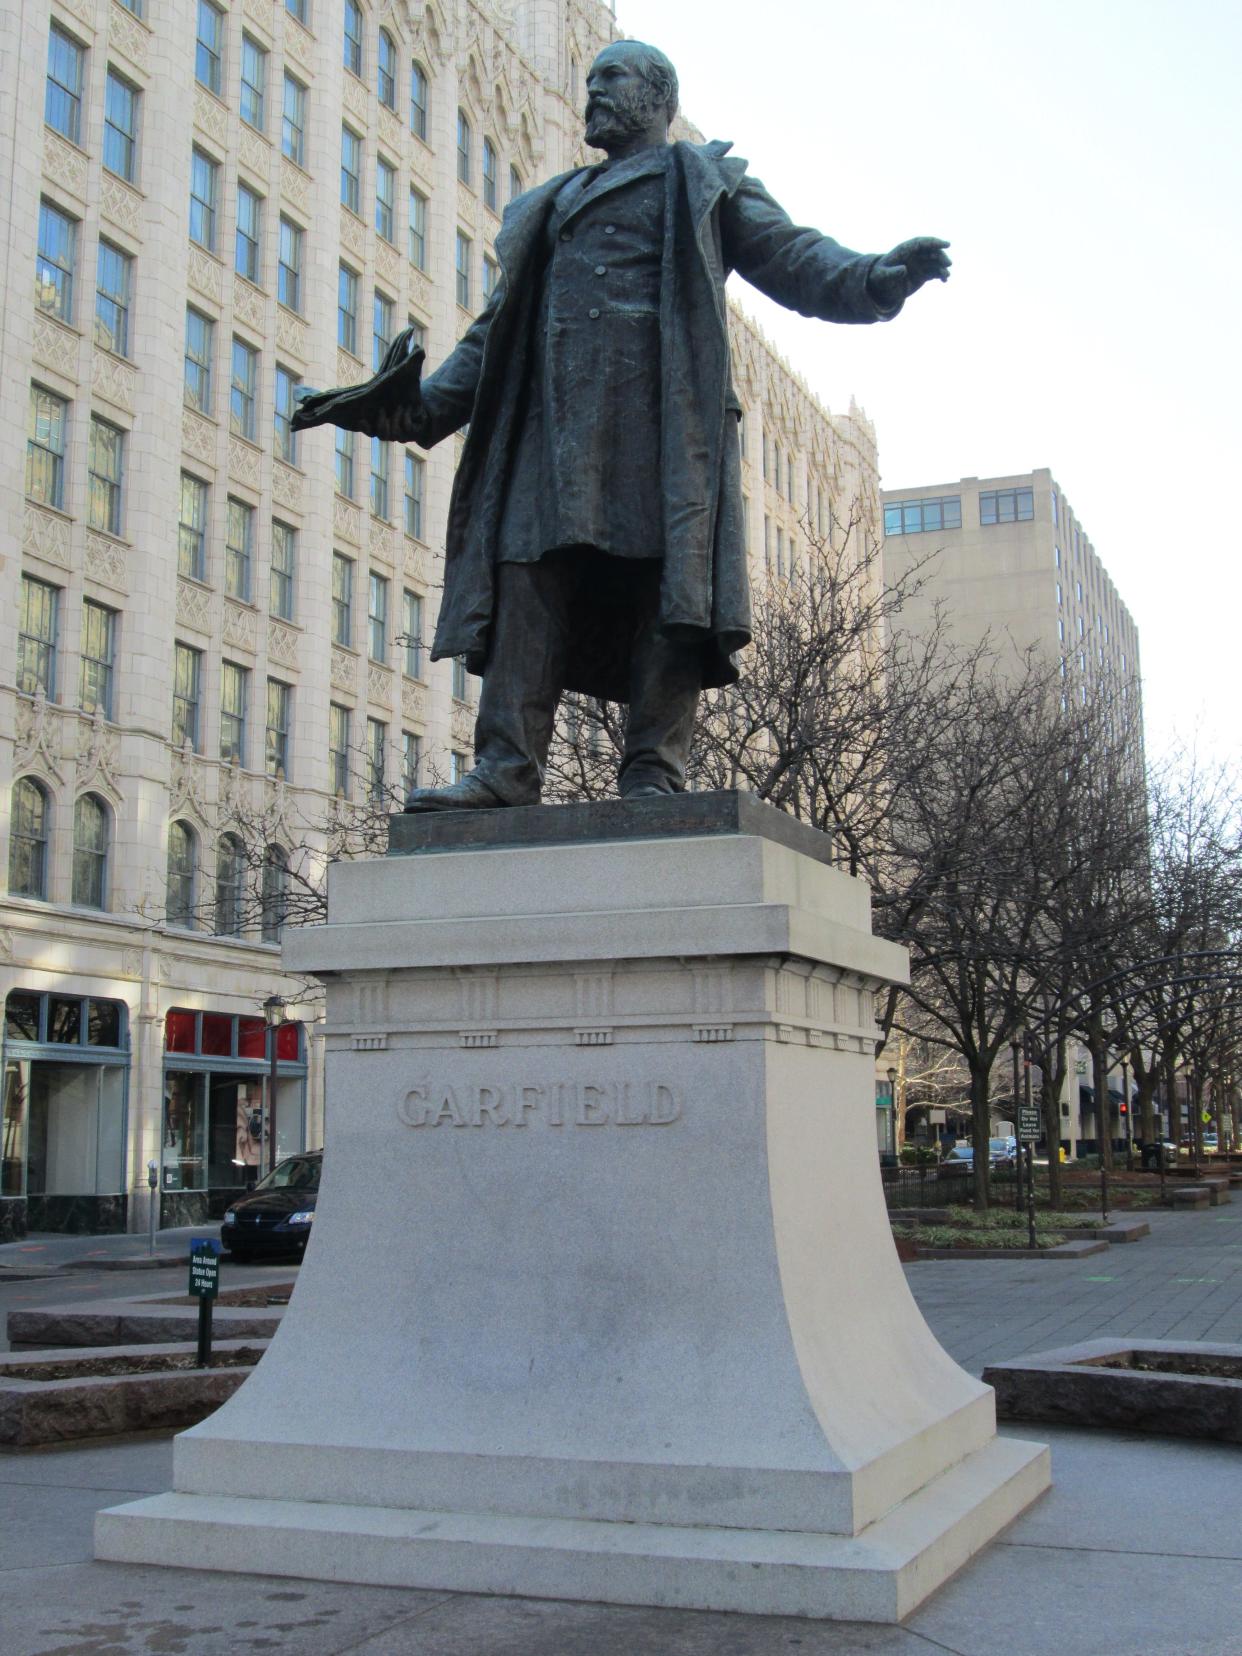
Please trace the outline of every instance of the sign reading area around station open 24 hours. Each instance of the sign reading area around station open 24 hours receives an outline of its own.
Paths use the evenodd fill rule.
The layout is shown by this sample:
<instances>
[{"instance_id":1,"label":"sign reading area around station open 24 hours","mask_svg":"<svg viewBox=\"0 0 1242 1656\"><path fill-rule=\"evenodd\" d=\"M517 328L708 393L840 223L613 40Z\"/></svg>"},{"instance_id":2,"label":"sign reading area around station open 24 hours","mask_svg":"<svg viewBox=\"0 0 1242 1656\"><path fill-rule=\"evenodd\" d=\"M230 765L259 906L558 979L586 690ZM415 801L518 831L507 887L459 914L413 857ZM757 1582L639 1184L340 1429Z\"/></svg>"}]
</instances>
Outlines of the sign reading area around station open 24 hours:
<instances>
[{"instance_id":1,"label":"sign reading area around station open 24 hours","mask_svg":"<svg viewBox=\"0 0 1242 1656\"><path fill-rule=\"evenodd\" d=\"M215 1298L219 1291L219 1257L212 1242L196 1239L191 1244L188 1291L191 1295L201 1298Z\"/></svg>"}]
</instances>

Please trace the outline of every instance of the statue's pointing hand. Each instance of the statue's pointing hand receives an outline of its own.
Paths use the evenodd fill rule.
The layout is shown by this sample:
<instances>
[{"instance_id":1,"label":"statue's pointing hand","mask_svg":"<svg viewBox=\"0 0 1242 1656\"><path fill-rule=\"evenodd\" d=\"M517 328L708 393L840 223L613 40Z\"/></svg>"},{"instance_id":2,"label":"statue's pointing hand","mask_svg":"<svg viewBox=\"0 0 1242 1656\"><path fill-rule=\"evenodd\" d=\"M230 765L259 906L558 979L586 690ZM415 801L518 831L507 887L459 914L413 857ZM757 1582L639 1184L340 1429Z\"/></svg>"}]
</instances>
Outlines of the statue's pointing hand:
<instances>
[{"instance_id":1,"label":"statue's pointing hand","mask_svg":"<svg viewBox=\"0 0 1242 1656\"><path fill-rule=\"evenodd\" d=\"M918 237L903 242L875 262L868 277L868 288L872 298L884 310L895 310L911 295L929 280L947 281L952 263L946 252L949 242L933 237Z\"/></svg>"},{"instance_id":2,"label":"statue's pointing hand","mask_svg":"<svg viewBox=\"0 0 1242 1656\"><path fill-rule=\"evenodd\" d=\"M394 338L374 376L360 385L319 391L304 386L296 392L297 407L290 422L295 431L329 423L388 441L405 442L417 439L422 404L420 379L426 352L414 343L414 329L406 328Z\"/></svg>"}]
</instances>

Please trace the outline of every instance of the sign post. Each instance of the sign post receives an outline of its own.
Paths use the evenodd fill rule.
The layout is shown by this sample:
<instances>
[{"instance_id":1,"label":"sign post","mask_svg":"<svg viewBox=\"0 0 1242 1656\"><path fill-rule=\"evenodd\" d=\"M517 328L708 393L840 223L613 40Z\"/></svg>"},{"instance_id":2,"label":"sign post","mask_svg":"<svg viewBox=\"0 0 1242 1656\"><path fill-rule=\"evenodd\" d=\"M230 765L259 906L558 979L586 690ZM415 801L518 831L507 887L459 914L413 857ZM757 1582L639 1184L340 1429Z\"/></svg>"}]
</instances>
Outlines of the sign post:
<instances>
[{"instance_id":1,"label":"sign post","mask_svg":"<svg viewBox=\"0 0 1242 1656\"><path fill-rule=\"evenodd\" d=\"M1034 1147L1040 1131L1040 1113L1032 1098L1032 1081L1029 1051L1025 1056L1024 1071L1024 1097L1019 1109L1019 1157L1025 1160L1028 1230L1028 1242L1032 1252L1036 1246L1034 1163Z\"/></svg>"},{"instance_id":2,"label":"sign post","mask_svg":"<svg viewBox=\"0 0 1242 1656\"><path fill-rule=\"evenodd\" d=\"M197 1367L210 1367L211 1359L213 1302L219 1291L219 1257L215 1243L208 1239L194 1239L191 1244L188 1292L199 1301Z\"/></svg>"}]
</instances>

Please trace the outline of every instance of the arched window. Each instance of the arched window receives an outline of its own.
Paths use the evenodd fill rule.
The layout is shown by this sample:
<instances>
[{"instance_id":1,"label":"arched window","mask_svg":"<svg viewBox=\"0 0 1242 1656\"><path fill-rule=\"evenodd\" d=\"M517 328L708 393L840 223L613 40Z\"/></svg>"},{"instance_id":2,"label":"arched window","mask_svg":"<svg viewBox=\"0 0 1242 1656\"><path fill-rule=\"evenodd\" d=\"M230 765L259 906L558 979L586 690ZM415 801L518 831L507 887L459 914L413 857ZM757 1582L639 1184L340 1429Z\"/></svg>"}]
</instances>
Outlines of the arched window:
<instances>
[{"instance_id":1,"label":"arched window","mask_svg":"<svg viewBox=\"0 0 1242 1656\"><path fill-rule=\"evenodd\" d=\"M107 905L107 870L110 832L109 811L103 801L92 793L80 797L75 803L71 902L75 905L103 910Z\"/></svg>"},{"instance_id":2,"label":"arched window","mask_svg":"<svg viewBox=\"0 0 1242 1656\"><path fill-rule=\"evenodd\" d=\"M472 163L472 129L470 121L463 110L459 108L457 115L457 174L460 181L468 185L471 183Z\"/></svg>"},{"instance_id":3,"label":"arched window","mask_svg":"<svg viewBox=\"0 0 1242 1656\"><path fill-rule=\"evenodd\" d=\"M166 920L169 925L190 929L194 929L196 918L196 875L197 871L196 838L192 829L185 822L175 821L170 825L168 839L166 904Z\"/></svg>"},{"instance_id":4,"label":"arched window","mask_svg":"<svg viewBox=\"0 0 1242 1656\"><path fill-rule=\"evenodd\" d=\"M484 137L482 149L482 174L484 205L494 212L498 212L498 164L496 148L490 138Z\"/></svg>"},{"instance_id":5,"label":"arched window","mask_svg":"<svg viewBox=\"0 0 1242 1656\"><path fill-rule=\"evenodd\" d=\"M345 67L361 78L363 70L363 18L361 8L356 0L344 0L343 62Z\"/></svg>"},{"instance_id":6,"label":"arched window","mask_svg":"<svg viewBox=\"0 0 1242 1656\"><path fill-rule=\"evenodd\" d=\"M266 848L263 860L261 902L261 935L265 942L279 942L281 929L286 922L288 903L288 855L280 846L273 844Z\"/></svg>"},{"instance_id":7,"label":"arched window","mask_svg":"<svg viewBox=\"0 0 1242 1656\"><path fill-rule=\"evenodd\" d=\"M238 936L242 929L245 868L244 852L240 841L234 835L223 835L217 844L215 900L215 932L221 936Z\"/></svg>"},{"instance_id":8,"label":"arched window","mask_svg":"<svg viewBox=\"0 0 1242 1656\"><path fill-rule=\"evenodd\" d=\"M47 855L50 815L49 797L42 785L27 776L19 780L13 787L10 836L9 889L11 895L47 899Z\"/></svg>"},{"instance_id":9,"label":"arched window","mask_svg":"<svg viewBox=\"0 0 1242 1656\"><path fill-rule=\"evenodd\" d=\"M511 165L509 171L509 198L512 202L522 193L524 186L521 174L516 165Z\"/></svg>"},{"instance_id":10,"label":"arched window","mask_svg":"<svg viewBox=\"0 0 1242 1656\"><path fill-rule=\"evenodd\" d=\"M381 103L390 109L396 109L396 47L392 37L386 30L380 29L378 37L377 66L377 95Z\"/></svg>"},{"instance_id":11,"label":"arched window","mask_svg":"<svg viewBox=\"0 0 1242 1656\"><path fill-rule=\"evenodd\" d=\"M411 66L410 127L415 136L426 143L428 132L429 86L427 74L419 62L414 61Z\"/></svg>"}]
</instances>

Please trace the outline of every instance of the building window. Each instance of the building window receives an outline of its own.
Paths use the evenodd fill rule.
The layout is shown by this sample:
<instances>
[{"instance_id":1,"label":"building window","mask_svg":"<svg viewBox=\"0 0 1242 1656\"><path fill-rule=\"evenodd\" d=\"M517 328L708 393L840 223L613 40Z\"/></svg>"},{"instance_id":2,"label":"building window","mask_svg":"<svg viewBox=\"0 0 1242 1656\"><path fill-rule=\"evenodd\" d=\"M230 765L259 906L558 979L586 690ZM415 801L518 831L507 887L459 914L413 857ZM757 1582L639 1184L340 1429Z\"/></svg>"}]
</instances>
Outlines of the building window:
<instances>
[{"instance_id":1,"label":"building window","mask_svg":"<svg viewBox=\"0 0 1242 1656\"><path fill-rule=\"evenodd\" d=\"M509 171L509 198L511 202L522 193L524 186L520 171L515 165L511 165Z\"/></svg>"},{"instance_id":2,"label":"building window","mask_svg":"<svg viewBox=\"0 0 1242 1656\"><path fill-rule=\"evenodd\" d=\"M453 657L451 664L451 674L452 694L455 700L466 701L468 696L467 673L464 658L460 657Z\"/></svg>"},{"instance_id":3,"label":"building window","mask_svg":"<svg viewBox=\"0 0 1242 1656\"><path fill-rule=\"evenodd\" d=\"M242 766L246 765L246 730L249 672L233 662L223 661L221 672L220 757L225 762L235 761Z\"/></svg>"},{"instance_id":4,"label":"building window","mask_svg":"<svg viewBox=\"0 0 1242 1656\"><path fill-rule=\"evenodd\" d=\"M266 848L261 876L261 937L264 942L279 943L281 931L287 920L289 897L289 870L287 853L280 846L272 844Z\"/></svg>"},{"instance_id":5,"label":"building window","mask_svg":"<svg viewBox=\"0 0 1242 1656\"><path fill-rule=\"evenodd\" d=\"M482 149L482 179L484 205L493 212L498 212L498 162L496 149L490 138L484 137Z\"/></svg>"},{"instance_id":6,"label":"building window","mask_svg":"<svg viewBox=\"0 0 1242 1656\"><path fill-rule=\"evenodd\" d=\"M338 274L338 346L357 356L358 275L341 263Z\"/></svg>"},{"instance_id":7,"label":"building window","mask_svg":"<svg viewBox=\"0 0 1242 1656\"><path fill-rule=\"evenodd\" d=\"M106 719L112 719L113 670L115 657L116 627L116 612L87 598L83 603L83 609L78 702L82 711L93 715L97 710Z\"/></svg>"},{"instance_id":8,"label":"building window","mask_svg":"<svg viewBox=\"0 0 1242 1656\"><path fill-rule=\"evenodd\" d=\"M306 88L286 71L284 77L283 88L281 137L282 153L300 167L304 166L306 114Z\"/></svg>"},{"instance_id":9,"label":"building window","mask_svg":"<svg viewBox=\"0 0 1242 1656\"><path fill-rule=\"evenodd\" d=\"M247 186L239 183L238 187L235 250L235 271L257 286L260 282L261 248L261 198Z\"/></svg>"},{"instance_id":10,"label":"building window","mask_svg":"<svg viewBox=\"0 0 1242 1656\"><path fill-rule=\"evenodd\" d=\"M77 222L47 201L41 201L39 215L35 294L37 308L69 324L73 319L73 291L77 246Z\"/></svg>"},{"instance_id":11,"label":"building window","mask_svg":"<svg viewBox=\"0 0 1242 1656\"><path fill-rule=\"evenodd\" d=\"M429 85L426 73L420 64L416 61L411 64L410 127L413 134L426 143L428 130Z\"/></svg>"},{"instance_id":12,"label":"building window","mask_svg":"<svg viewBox=\"0 0 1242 1656\"><path fill-rule=\"evenodd\" d=\"M129 322L132 264L131 257L102 238L98 245L94 335L96 345L121 357L129 357Z\"/></svg>"},{"instance_id":13,"label":"building window","mask_svg":"<svg viewBox=\"0 0 1242 1656\"><path fill-rule=\"evenodd\" d=\"M409 677L422 678L422 668L423 598L406 588L403 592L403 621L402 642L404 646L404 671Z\"/></svg>"},{"instance_id":14,"label":"building window","mask_svg":"<svg viewBox=\"0 0 1242 1656\"><path fill-rule=\"evenodd\" d=\"M775 532L776 550L776 573L779 578L783 578L785 574L784 547L784 535L782 527L778 525Z\"/></svg>"},{"instance_id":15,"label":"building window","mask_svg":"<svg viewBox=\"0 0 1242 1656\"><path fill-rule=\"evenodd\" d=\"M423 539L423 516L425 481L425 463L422 458L407 451L405 455L405 492L404 525L406 534L417 539Z\"/></svg>"},{"instance_id":16,"label":"building window","mask_svg":"<svg viewBox=\"0 0 1242 1656\"><path fill-rule=\"evenodd\" d=\"M342 126L340 190L340 202L354 213L359 215L361 194L361 177L363 161L363 140L347 126Z\"/></svg>"},{"instance_id":17,"label":"building window","mask_svg":"<svg viewBox=\"0 0 1242 1656\"><path fill-rule=\"evenodd\" d=\"M402 736L402 789L405 797L419 785L421 772L421 738L413 732L403 731Z\"/></svg>"},{"instance_id":18,"label":"building window","mask_svg":"<svg viewBox=\"0 0 1242 1656\"><path fill-rule=\"evenodd\" d=\"M979 496L980 518L981 525L1033 520L1034 514L1032 489L1009 489L996 491L981 491Z\"/></svg>"},{"instance_id":19,"label":"building window","mask_svg":"<svg viewBox=\"0 0 1242 1656\"><path fill-rule=\"evenodd\" d=\"M381 104L390 109L395 110L396 104L396 48L392 36L384 29L380 29L378 36L377 57L377 95Z\"/></svg>"},{"instance_id":20,"label":"building window","mask_svg":"<svg viewBox=\"0 0 1242 1656\"><path fill-rule=\"evenodd\" d=\"M275 375L274 425L276 454L278 458L292 465L297 465L297 446L298 434L294 431L291 421L296 410L295 391L300 376L278 364Z\"/></svg>"},{"instance_id":21,"label":"building window","mask_svg":"<svg viewBox=\"0 0 1242 1656\"><path fill-rule=\"evenodd\" d=\"M75 906L102 910L106 908L107 868L109 841L109 813L103 802L92 793L78 797L74 808L71 901Z\"/></svg>"},{"instance_id":22,"label":"building window","mask_svg":"<svg viewBox=\"0 0 1242 1656\"><path fill-rule=\"evenodd\" d=\"M301 277L303 260L304 232L300 228L282 215L279 228L278 282L278 301L292 312L301 313Z\"/></svg>"},{"instance_id":23,"label":"building window","mask_svg":"<svg viewBox=\"0 0 1242 1656\"><path fill-rule=\"evenodd\" d=\"M242 119L252 127L262 132L265 126L265 104L268 52L247 34L242 34L240 111Z\"/></svg>"},{"instance_id":24,"label":"building window","mask_svg":"<svg viewBox=\"0 0 1242 1656\"><path fill-rule=\"evenodd\" d=\"M409 193L409 241L408 256L411 264L421 271L426 271L427 243L427 200L418 190L411 186Z\"/></svg>"},{"instance_id":25,"label":"building window","mask_svg":"<svg viewBox=\"0 0 1242 1656\"><path fill-rule=\"evenodd\" d=\"M12 790L8 882L10 895L42 900L46 899L47 852L49 833L49 798L43 786L31 778L21 778Z\"/></svg>"},{"instance_id":26,"label":"building window","mask_svg":"<svg viewBox=\"0 0 1242 1656\"><path fill-rule=\"evenodd\" d=\"M1055 526L1059 526L1059 507L1058 496L1055 489L1051 491L1051 501L1052 519Z\"/></svg>"},{"instance_id":27,"label":"building window","mask_svg":"<svg viewBox=\"0 0 1242 1656\"><path fill-rule=\"evenodd\" d=\"M455 267L456 299L459 306L469 309L471 301L470 265L472 245L471 239L458 229L456 236L456 262Z\"/></svg>"},{"instance_id":28,"label":"building window","mask_svg":"<svg viewBox=\"0 0 1242 1656\"><path fill-rule=\"evenodd\" d=\"M373 296L373 370L378 371L392 340L395 324L394 302L376 290Z\"/></svg>"},{"instance_id":29,"label":"building window","mask_svg":"<svg viewBox=\"0 0 1242 1656\"><path fill-rule=\"evenodd\" d=\"M485 303L491 299L499 283L500 271L499 263L485 254L483 262L483 296Z\"/></svg>"},{"instance_id":30,"label":"building window","mask_svg":"<svg viewBox=\"0 0 1242 1656\"><path fill-rule=\"evenodd\" d=\"M257 432L257 392L259 372L259 352L235 336L232 343L232 369L230 399L230 430L236 435L254 442Z\"/></svg>"},{"instance_id":31,"label":"building window","mask_svg":"<svg viewBox=\"0 0 1242 1656\"><path fill-rule=\"evenodd\" d=\"M198 0L195 72L197 81L217 96L221 95L223 82L222 71L224 24L223 13L208 0Z\"/></svg>"},{"instance_id":32,"label":"building window","mask_svg":"<svg viewBox=\"0 0 1242 1656\"><path fill-rule=\"evenodd\" d=\"M134 182L136 174L136 154L139 92L110 68L107 73L105 92L105 114L103 138L103 166L126 181Z\"/></svg>"},{"instance_id":33,"label":"building window","mask_svg":"<svg viewBox=\"0 0 1242 1656\"><path fill-rule=\"evenodd\" d=\"M387 638L389 595L389 581L383 577L371 572L369 579L368 636L370 659L381 664L387 662Z\"/></svg>"},{"instance_id":34,"label":"building window","mask_svg":"<svg viewBox=\"0 0 1242 1656\"><path fill-rule=\"evenodd\" d=\"M363 18L361 9L356 0L345 0L344 13L343 46L343 66L359 77L362 77L363 61Z\"/></svg>"},{"instance_id":35,"label":"building window","mask_svg":"<svg viewBox=\"0 0 1242 1656\"><path fill-rule=\"evenodd\" d=\"M45 94L45 123L75 144L80 143L82 86L84 75L85 49L54 23L50 27L48 61Z\"/></svg>"},{"instance_id":36,"label":"building window","mask_svg":"<svg viewBox=\"0 0 1242 1656\"><path fill-rule=\"evenodd\" d=\"M205 415L212 413L212 372L214 348L214 321L191 307L187 307L185 356L184 401L187 406Z\"/></svg>"},{"instance_id":37,"label":"building window","mask_svg":"<svg viewBox=\"0 0 1242 1656\"><path fill-rule=\"evenodd\" d=\"M90 527L118 537L122 529L122 494L125 434L117 427L97 416L92 416L89 435L87 520Z\"/></svg>"},{"instance_id":38,"label":"building window","mask_svg":"<svg viewBox=\"0 0 1242 1656\"><path fill-rule=\"evenodd\" d=\"M332 556L332 641L336 644L352 648L352 589L353 561L335 550Z\"/></svg>"},{"instance_id":39,"label":"building window","mask_svg":"<svg viewBox=\"0 0 1242 1656\"><path fill-rule=\"evenodd\" d=\"M217 936L240 936L244 904L245 874L245 858L241 842L234 835L223 835L217 845L214 927Z\"/></svg>"},{"instance_id":40,"label":"building window","mask_svg":"<svg viewBox=\"0 0 1242 1656\"><path fill-rule=\"evenodd\" d=\"M31 385L29 397L29 416L25 482L25 494L32 500L60 510L64 508L64 463L69 405L66 400L40 386Z\"/></svg>"},{"instance_id":41,"label":"building window","mask_svg":"<svg viewBox=\"0 0 1242 1656\"><path fill-rule=\"evenodd\" d=\"M288 684L269 678L266 689L266 716L265 767L268 775L287 779L289 774L289 750L292 690Z\"/></svg>"},{"instance_id":42,"label":"building window","mask_svg":"<svg viewBox=\"0 0 1242 1656\"><path fill-rule=\"evenodd\" d=\"M349 499L353 500L355 492L355 433L338 427L335 436L335 475L337 492Z\"/></svg>"},{"instance_id":43,"label":"building window","mask_svg":"<svg viewBox=\"0 0 1242 1656\"><path fill-rule=\"evenodd\" d=\"M21 604L18 635L17 689L20 693L32 696L41 690L48 702L56 700L56 660L60 592L58 588L28 575L23 575L21 582Z\"/></svg>"},{"instance_id":44,"label":"building window","mask_svg":"<svg viewBox=\"0 0 1242 1656\"><path fill-rule=\"evenodd\" d=\"M449 757L449 780L451 785L462 780L466 773L468 763L466 754L459 750L451 750Z\"/></svg>"},{"instance_id":45,"label":"building window","mask_svg":"<svg viewBox=\"0 0 1242 1656\"><path fill-rule=\"evenodd\" d=\"M285 8L287 12L305 27L307 23L307 15L308 11L307 0L285 0Z\"/></svg>"},{"instance_id":46,"label":"building window","mask_svg":"<svg viewBox=\"0 0 1242 1656\"><path fill-rule=\"evenodd\" d=\"M294 615L294 589L297 530L278 521L272 522L270 574L269 609L271 614L281 619L292 620Z\"/></svg>"},{"instance_id":47,"label":"building window","mask_svg":"<svg viewBox=\"0 0 1242 1656\"><path fill-rule=\"evenodd\" d=\"M167 855L166 900L166 921L168 925L185 929L194 929L196 921L195 909L196 905L197 843L192 829L183 821L174 821L169 825Z\"/></svg>"},{"instance_id":48,"label":"building window","mask_svg":"<svg viewBox=\"0 0 1242 1656\"><path fill-rule=\"evenodd\" d=\"M208 508L208 487L207 483L183 471L180 476L180 499L178 537L178 574L201 582L205 579L205 554Z\"/></svg>"},{"instance_id":49,"label":"building window","mask_svg":"<svg viewBox=\"0 0 1242 1656\"><path fill-rule=\"evenodd\" d=\"M342 705L330 702L329 711L329 787L335 797L349 798L349 782L350 710Z\"/></svg>"},{"instance_id":50,"label":"building window","mask_svg":"<svg viewBox=\"0 0 1242 1656\"><path fill-rule=\"evenodd\" d=\"M200 751L200 713L201 651L177 641L174 647L174 682L172 728L172 744L178 748L183 748L187 742L194 751Z\"/></svg>"},{"instance_id":51,"label":"building window","mask_svg":"<svg viewBox=\"0 0 1242 1656\"><path fill-rule=\"evenodd\" d=\"M904 502L886 503L884 507L884 531L886 535L898 535L961 528L961 508L960 495Z\"/></svg>"},{"instance_id":52,"label":"building window","mask_svg":"<svg viewBox=\"0 0 1242 1656\"><path fill-rule=\"evenodd\" d=\"M390 450L387 442L379 438L371 438L370 508L373 516L388 522L390 512L390 493L389 484Z\"/></svg>"},{"instance_id":53,"label":"building window","mask_svg":"<svg viewBox=\"0 0 1242 1656\"><path fill-rule=\"evenodd\" d=\"M382 238L391 244L395 243L395 213L396 169L380 156L376 163L376 187L375 230Z\"/></svg>"},{"instance_id":54,"label":"building window","mask_svg":"<svg viewBox=\"0 0 1242 1656\"><path fill-rule=\"evenodd\" d=\"M189 222L189 239L208 251L215 252L219 165L196 146L192 151Z\"/></svg>"},{"instance_id":55,"label":"building window","mask_svg":"<svg viewBox=\"0 0 1242 1656\"><path fill-rule=\"evenodd\" d=\"M228 595L246 602L250 600L253 551L253 530L255 511L251 505L230 496L227 502L226 552L225 565L225 590Z\"/></svg>"},{"instance_id":56,"label":"building window","mask_svg":"<svg viewBox=\"0 0 1242 1656\"><path fill-rule=\"evenodd\" d=\"M371 803L382 803L385 792L387 725L379 720L367 718L367 745L368 797Z\"/></svg>"},{"instance_id":57,"label":"building window","mask_svg":"<svg viewBox=\"0 0 1242 1656\"><path fill-rule=\"evenodd\" d=\"M457 114L457 176L461 182L470 185L472 173L472 130L470 122L463 110L459 108Z\"/></svg>"}]
</instances>

